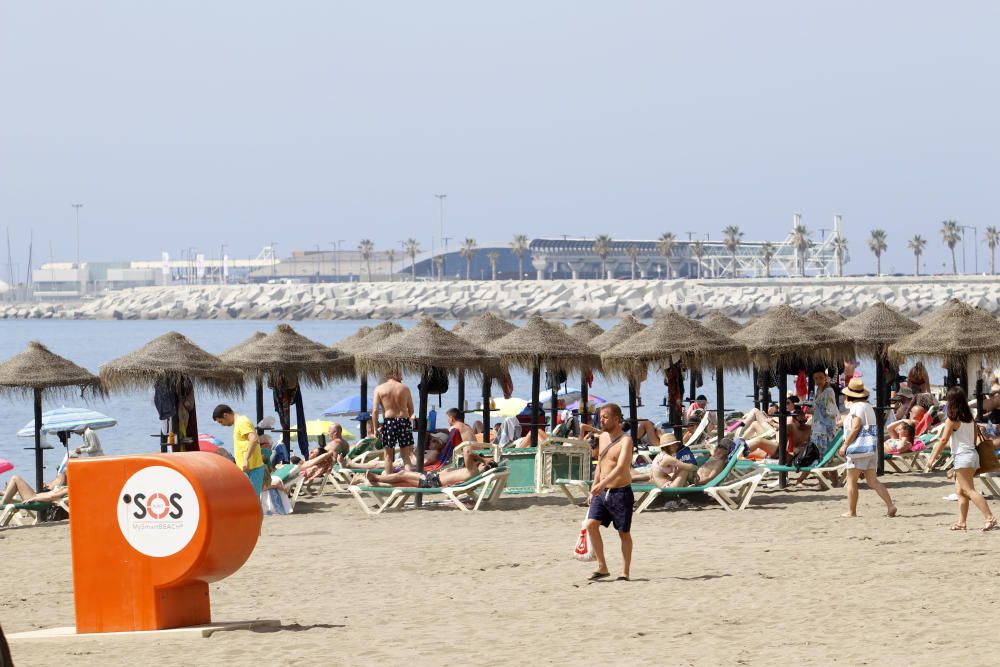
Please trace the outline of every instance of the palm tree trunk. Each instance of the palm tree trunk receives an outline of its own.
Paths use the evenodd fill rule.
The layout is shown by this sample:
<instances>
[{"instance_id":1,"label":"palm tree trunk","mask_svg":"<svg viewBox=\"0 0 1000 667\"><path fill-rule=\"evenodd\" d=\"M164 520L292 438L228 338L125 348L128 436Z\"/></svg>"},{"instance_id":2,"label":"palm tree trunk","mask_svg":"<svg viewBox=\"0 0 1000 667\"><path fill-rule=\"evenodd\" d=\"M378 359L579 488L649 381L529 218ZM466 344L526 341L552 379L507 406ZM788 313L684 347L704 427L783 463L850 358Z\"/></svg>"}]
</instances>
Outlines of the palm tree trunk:
<instances>
[{"instance_id":1,"label":"palm tree trunk","mask_svg":"<svg viewBox=\"0 0 1000 667\"><path fill-rule=\"evenodd\" d=\"M467 260L467 272L466 281L471 280L471 258Z\"/></svg>"},{"instance_id":2,"label":"palm tree trunk","mask_svg":"<svg viewBox=\"0 0 1000 667\"><path fill-rule=\"evenodd\" d=\"M955 251L954 246L950 246L953 268L953 275L957 275L957 265Z\"/></svg>"},{"instance_id":3,"label":"palm tree trunk","mask_svg":"<svg viewBox=\"0 0 1000 667\"><path fill-rule=\"evenodd\" d=\"M736 255L735 250L732 255L732 278L736 278L737 276Z\"/></svg>"},{"instance_id":4,"label":"palm tree trunk","mask_svg":"<svg viewBox=\"0 0 1000 667\"><path fill-rule=\"evenodd\" d=\"M636 266L634 262L633 262L631 266L631 280L635 281L636 277Z\"/></svg>"},{"instance_id":5,"label":"palm tree trunk","mask_svg":"<svg viewBox=\"0 0 1000 667\"><path fill-rule=\"evenodd\" d=\"M672 279L672 265L669 260L666 261L667 273L667 278L668 280Z\"/></svg>"},{"instance_id":6,"label":"palm tree trunk","mask_svg":"<svg viewBox=\"0 0 1000 667\"><path fill-rule=\"evenodd\" d=\"M991 274L995 274L995 244L991 249L990 270Z\"/></svg>"},{"instance_id":7,"label":"palm tree trunk","mask_svg":"<svg viewBox=\"0 0 1000 667\"><path fill-rule=\"evenodd\" d=\"M411 269L412 281L415 282L415 254L411 254Z\"/></svg>"},{"instance_id":8,"label":"palm tree trunk","mask_svg":"<svg viewBox=\"0 0 1000 667\"><path fill-rule=\"evenodd\" d=\"M876 271L876 276L880 276L881 275L880 264L880 255L876 255L877 264Z\"/></svg>"},{"instance_id":9,"label":"palm tree trunk","mask_svg":"<svg viewBox=\"0 0 1000 667\"><path fill-rule=\"evenodd\" d=\"M914 275L915 277L919 276L919 254L915 253L915 268Z\"/></svg>"},{"instance_id":10,"label":"palm tree trunk","mask_svg":"<svg viewBox=\"0 0 1000 667\"><path fill-rule=\"evenodd\" d=\"M519 272L518 276L518 280L522 280L523 278L524 271L523 270L523 256L519 256L518 259Z\"/></svg>"},{"instance_id":11,"label":"palm tree trunk","mask_svg":"<svg viewBox=\"0 0 1000 667\"><path fill-rule=\"evenodd\" d=\"M494 281L496 280L496 264L494 261L491 265L491 280Z\"/></svg>"}]
</instances>

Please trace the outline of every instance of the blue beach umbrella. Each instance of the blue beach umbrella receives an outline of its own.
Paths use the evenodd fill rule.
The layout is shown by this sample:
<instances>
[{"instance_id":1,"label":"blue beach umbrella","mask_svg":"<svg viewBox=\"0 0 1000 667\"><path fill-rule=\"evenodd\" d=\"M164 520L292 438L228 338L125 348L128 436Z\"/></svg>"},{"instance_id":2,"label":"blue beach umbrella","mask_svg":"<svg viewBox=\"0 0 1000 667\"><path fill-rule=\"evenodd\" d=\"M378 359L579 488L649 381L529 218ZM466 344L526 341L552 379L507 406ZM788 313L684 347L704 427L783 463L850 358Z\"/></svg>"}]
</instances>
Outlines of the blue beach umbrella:
<instances>
[{"instance_id":1,"label":"blue beach umbrella","mask_svg":"<svg viewBox=\"0 0 1000 667\"><path fill-rule=\"evenodd\" d=\"M326 417L333 416L352 415L362 411L360 395L356 394L352 396L344 398L323 411L322 416ZM372 398L368 397L368 406L372 405Z\"/></svg>"},{"instance_id":2,"label":"blue beach umbrella","mask_svg":"<svg viewBox=\"0 0 1000 667\"><path fill-rule=\"evenodd\" d=\"M117 425L117 420L88 408L63 407L47 411L42 414L42 420L41 433L52 434L80 429L88 426L94 430L112 427ZM33 419L17 432L17 437L33 437L35 432L35 423Z\"/></svg>"}]
</instances>

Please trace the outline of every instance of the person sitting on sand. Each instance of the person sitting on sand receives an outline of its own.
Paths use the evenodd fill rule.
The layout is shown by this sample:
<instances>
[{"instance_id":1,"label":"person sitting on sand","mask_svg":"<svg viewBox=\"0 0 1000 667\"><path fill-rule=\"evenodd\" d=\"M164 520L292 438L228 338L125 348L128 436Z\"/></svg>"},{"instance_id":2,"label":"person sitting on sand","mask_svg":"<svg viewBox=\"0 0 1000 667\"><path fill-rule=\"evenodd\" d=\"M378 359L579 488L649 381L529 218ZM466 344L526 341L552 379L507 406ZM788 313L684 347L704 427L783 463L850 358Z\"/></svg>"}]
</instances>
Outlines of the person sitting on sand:
<instances>
[{"instance_id":1,"label":"person sitting on sand","mask_svg":"<svg viewBox=\"0 0 1000 667\"><path fill-rule=\"evenodd\" d=\"M378 475L369 471L362 477L365 483L372 486L377 486L419 488L440 488L463 483L476 476L497 467L497 462L485 458L475 453L471 447L464 450L464 466L456 469L443 469L422 473L414 471L403 471Z\"/></svg>"},{"instance_id":2,"label":"person sitting on sand","mask_svg":"<svg viewBox=\"0 0 1000 667\"><path fill-rule=\"evenodd\" d=\"M27 502L31 501L42 502L54 502L66 497L68 493L68 479L65 472L60 472L53 480L44 486L42 492L37 492L28 482L18 475L11 477L0 501L0 505L5 505L14 502Z\"/></svg>"}]
</instances>

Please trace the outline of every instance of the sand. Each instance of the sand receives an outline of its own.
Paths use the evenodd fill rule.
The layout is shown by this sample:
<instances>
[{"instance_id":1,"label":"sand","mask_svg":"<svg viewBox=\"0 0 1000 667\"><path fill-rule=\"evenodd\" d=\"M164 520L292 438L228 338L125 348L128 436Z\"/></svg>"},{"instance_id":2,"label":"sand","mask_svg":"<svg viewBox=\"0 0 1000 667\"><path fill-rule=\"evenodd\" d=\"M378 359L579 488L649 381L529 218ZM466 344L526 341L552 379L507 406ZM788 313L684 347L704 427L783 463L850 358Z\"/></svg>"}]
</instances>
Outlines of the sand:
<instances>
[{"instance_id":1,"label":"sand","mask_svg":"<svg viewBox=\"0 0 1000 667\"><path fill-rule=\"evenodd\" d=\"M888 475L886 479L902 515L888 520L875 494L863 488L859 519L839 519L846 506L842 491L764 491L744 513L731 513L706 503L680 511L654 510L635 518L633 582L586 582L592 564L573 561L571 552L584 510L555 497L503 499L497 509L473 515L435 508L378 517L366 517L351 497L330 495L302 502L293 517L267 517L257 549L241 572L212 586L215 620L281 619L281 631L220 633L210 638L97 638L12 643L16 665L366 665L663 664L667 665L866 664L995 664L990 643L997 610L1000 532L949 532L958 504L941 500L952 489L943 475ZM68 525L60 524L0 531L6 575L0 585L0 621L8 633L73 623ZM621 566L616 537L610 536L612 571ZM969 527L982 524L973 508Z\"/></svg>"}]
</instances>

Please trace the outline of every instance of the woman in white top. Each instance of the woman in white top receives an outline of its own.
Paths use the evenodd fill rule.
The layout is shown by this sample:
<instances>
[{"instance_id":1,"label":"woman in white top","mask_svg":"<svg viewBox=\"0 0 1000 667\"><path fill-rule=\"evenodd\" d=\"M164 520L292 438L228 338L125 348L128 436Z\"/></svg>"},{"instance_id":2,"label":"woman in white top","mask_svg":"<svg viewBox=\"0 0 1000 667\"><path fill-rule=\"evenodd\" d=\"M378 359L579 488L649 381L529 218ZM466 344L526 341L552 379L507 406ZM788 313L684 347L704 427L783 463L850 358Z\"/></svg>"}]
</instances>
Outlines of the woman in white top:
<instances>
[{"instance_id":1,"label":"woman in white top","mask_svg":"<svg viewBox=\"0 0 1000 667\"><path fill-rule=\"evenodd\" d=\"M876 475L877 459L877 429L874 410L867 402L869 391L865 387L861 378L852 378L847 388L841 391L850 413L844 418L845 437L838 454L846 457L848 502L850 510L841 516L848 517L857 517L858 483L862 473L869 487L873 489L886 504L888 517L894 517L897 512L888 490Z\"/></svg>"},{"instance_id":2,"label":"woman in white top","mask_svg":"<svg viewBox=\"0 0 1000 667\"><path fill-rule=\"evenodd\" d=\"M983 496L975 490L973 478L980 463L976 445L976 427L965 391L959 387L953 387L947 394L947 419L941 437L934 447L928 462L927 469L931 471L936 460L945 446L951 445L956 491L959 503L960 521L952 526L950 530L966 530L966 526L970 500L983 515L986 521L983 531L991 530L997 526L997 521Z\"/></svg>"}]
</instances>

